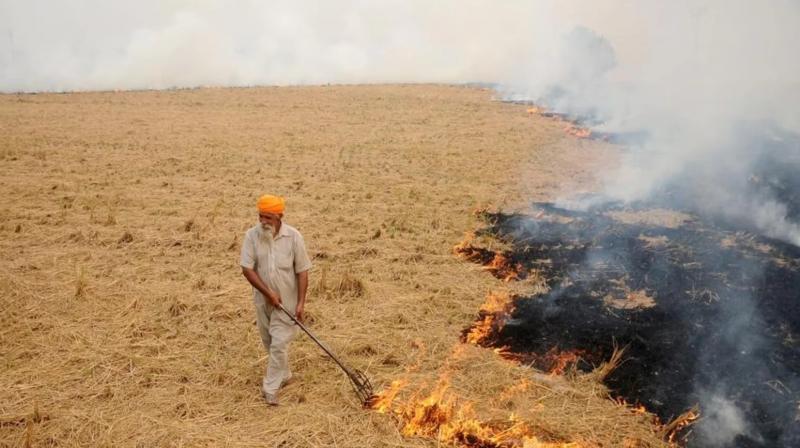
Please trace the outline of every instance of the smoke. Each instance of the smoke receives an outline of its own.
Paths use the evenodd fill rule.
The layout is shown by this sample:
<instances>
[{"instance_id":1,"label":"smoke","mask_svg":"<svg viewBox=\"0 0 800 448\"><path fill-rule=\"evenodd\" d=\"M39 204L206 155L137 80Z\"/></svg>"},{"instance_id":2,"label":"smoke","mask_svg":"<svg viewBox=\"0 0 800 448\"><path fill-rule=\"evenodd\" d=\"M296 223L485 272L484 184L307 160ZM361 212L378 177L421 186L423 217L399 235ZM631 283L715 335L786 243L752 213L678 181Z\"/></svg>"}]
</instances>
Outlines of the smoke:
<instances>
[{"instance_id":1,"label":"smoke","mask_svg":"<svg viewBox=\"0 0 800 448\"><path fill-rule=\"evenodd\" d=\"M731 446L735 441L737 436L745 436L754 437L751 428L740 409L731 401L724 396L713 394L707 394L702 400L707 406L703 424L698 427L699 436L704 444L713 447L720 447Z\"/></svg>"},{"instance_id":2,"label":"smoke","mask_svg":"<svg viewBox=\"0 0 800 448\"><path fill-rule=\"evenodd\" d=\"M331 2L309 0L291 1L241 1L234 4L218 0L115 2L88 0L71 2L2 0L0 10L0 91L47 91L117 89L156 89L176 87L399 82L447 82L492 81L532 46L525 29L536 8L521 4L497 5L475 0L434 2L389 0L380 3L355 0Z\"/></svg>"},{"instance_id":3,"label":"smoke","mask_svg":"<svg viewBox=\"0 0 800 448\"><path fill-rule=\"evenodd\" d=\"M800 68L796 47L800 39L800 3L794 0L755 2L748 0L616 0L601 2L554 0L492 2L481 0L292 1L144 0L140 2L16 0L0 0L0 92L55 91L303 84L424 82L445 83L485 82L497 86L501 99L532 100L579 119L597 131L638 137L630 142L620 169L608 174L605 194L612 200L661 202L800 246ZM725 446L731 438L749 431L734 403L713 391L703 402L712 403L708 426L722 428L714 445Z\"/></svg>"},{"instance_id":4,"label":"smoke","mask_svg":"<svg viewBox=\"0 0 800 448\"><path fill-rule=\"evenodd\" d=\"M610 173L606 193L615 200L638 201L678 189L688 202L676 204L800 245L800 230L778 182L770 188L740 181L754 178L753 165L759 163L766 145L772 145L772 156L798 163L800 123L800 58L795 57L795 43L800 41L800 4L792 0L774 0L767 2L709 0L672 2L616 0L603 3L553 0L494 2L479 0L409 0L324 2L319 0L223 2L219 0L114 2L87 0L69 2L0 0L0 91L54 91L341 83L437 82L446 83L485 82L497 86L502 98L533 100L582 119L598 131L639 136L618 172ZM775 135L782 135L783 145L775 149ZM741 128L760 130L743 137Z\"/></svg>"},{"instance_id":5,"label":"smoke","mask_svg":"<svg viewBox=\"0 0 800 448\"><path fill-rule=\"evenodd\" d=\"M529 98L583 121L598 131L637 136L618 171L608 174L606 193L612 200L637 201L654 199L800 246L800 227L796 221L800 199L793 179L800 168L800 59L790 56L800 35L800 3L782 0L759 4L743 1L709 1L697 2L640 2L630 6L641 26L633 56L619 58L615 51L619 44L603 34L609 27L636 28L620 21L599 21L593 32L580 27L565 35L555 61L544 61L559 70L543 69L535 61L523 77L503 83L507 98ZM758 172L767 164L778 170Z\"/></svg>"},{"instance_id":6,"label":"smoke","mask_svg":"<svg viewBox=\"0 0 800 448\"><path fill-rule=\"evenodd\" d=\"M762 245L763 239L716 228L699 219L682 223L659 219L655 209L605 205L588 212L561 209L546 203L537 203L534 215L490 214L490 232L513 247L502 254L522 272L537 271L545 280L550 291L515 301L513 318L507 319L495 344L520 354L541 354L552 350L584 350L588 365L597 365L620 346L625 348L625 361L604 380L610 389L630 402L640 402L667 422L697 403L701 419L692 426L689 446L722 448L733 446L794 447L800 443L797 409L800 388L796 336L800 328L796 289L800 248L785 244Z\"/></svg>"}]
</instances>

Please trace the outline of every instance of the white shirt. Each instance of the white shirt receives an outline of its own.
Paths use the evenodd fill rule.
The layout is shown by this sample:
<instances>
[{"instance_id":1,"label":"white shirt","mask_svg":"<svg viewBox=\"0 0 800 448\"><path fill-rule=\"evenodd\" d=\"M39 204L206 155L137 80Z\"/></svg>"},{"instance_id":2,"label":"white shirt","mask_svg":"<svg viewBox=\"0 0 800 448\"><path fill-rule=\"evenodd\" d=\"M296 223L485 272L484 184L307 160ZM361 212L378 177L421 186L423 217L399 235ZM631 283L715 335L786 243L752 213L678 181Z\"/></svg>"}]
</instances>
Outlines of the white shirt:
<instances>
[{"instance_id":1,"label":"white shirt","mask_svg":"<svg viewBox=\"0 0 800 448\"><path fill-rule=\"evenodd\" d=\"M307 254L303 237L296 229L282 222L280 229L270 246L259 237L260 225L254 226L246 232L242 246L240 263L242 267L255 270L259 276L271 290L278 292L285 308L291 313L295 313L298 296L298 291L296 274L307 271L313 266ZM253 288L253 298L254 302L266 300L258 289ZM280 317L288 319L285 315ZM271 306L267 300L267 306Z\"/></svg>"}]
</instances>

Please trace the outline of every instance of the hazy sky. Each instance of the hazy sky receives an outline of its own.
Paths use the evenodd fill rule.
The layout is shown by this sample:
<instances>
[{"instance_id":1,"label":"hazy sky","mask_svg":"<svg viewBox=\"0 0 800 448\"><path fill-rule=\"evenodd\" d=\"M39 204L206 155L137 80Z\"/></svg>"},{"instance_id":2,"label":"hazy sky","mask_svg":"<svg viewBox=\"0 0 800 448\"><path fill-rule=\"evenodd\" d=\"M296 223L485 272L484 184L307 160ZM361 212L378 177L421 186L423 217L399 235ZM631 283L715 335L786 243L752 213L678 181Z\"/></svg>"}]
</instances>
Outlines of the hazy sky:
<instances>
[{"instance_id":1,"label":"hazy sky","mask_svg":"<svg viewBox=\"0 0 800 448\"><path fill-rule=\"evenodd\" d=\"M646 199L663 187L677 186L682 193L680 207L724 218L790 243L800 245L800 225L792 220L785 202L767 186L782 186L780 176L754 177L757 166L800 167L800 56L800 2L796 0L503 0L344 0L238 1L206 0L0 0L0 92L52 91L339 83L436 82L446 83L483 82L496 84L499 96L534 100L561 112L595 117L597 130L638 133L648 137L627 153L618 171L607 173L606 195L623 200ZM704 403L712 415L738 415L727 398L714 396ZM746 422L729 418L722 439L727 440L748 430ZM709 440L720 436L720 429L707 427Z\"/></svg>"},{"instance_id":2,"label":"hazy sky","mask_svg":"<svg viewBox=\"0 0 800 448\"><path fill-rule=\"evenodd\" d=\"M706 168L696 175L722 181L731 172L744 173L759 154L759 143L743 144L736 131L746 122L759 128L773 127L795 133L800 132L800 58L796 57L800 33L800 2L793 0L609 0L605 1L549 0L389 0L293 1L143 0L135 2L107 0L0 0L0 92L42 91L342 83L431 82L493 82L504 96L541 101L555 110L598 117L597 129L608 131L647 131L646 151L634 153L610 179L607 193L623 199L639 199L691 169ZM800 244L800 228L781 218L783 211L779 203L760 219L768 233ZM724 187L720 209L730 213L732 196ZM750 197L744 215L770 198ZM787 156L798 149L787 144ZM720 168L720 159L731 165Z\"/></svg>"},{"instance_id":3,"label":"hazy sky","mask_svg":"<svg viewBox=\"0 0 800 448\"><path fill-rule=\"evenodd\" d=\"M586 2L552 1L514 1L498 2L467 0L421 1L269 1L169 0L128 2L103 0L1 0L0 5L0 91L73 90L181 87L203 85L294 84L300 83L421 81L426 82L496 81L517 62L546 51L575 22L599 29L614 41L621 58L641 56L642 22L627 1L600 2L587 9Z\"/></svg>"}]
</instances>

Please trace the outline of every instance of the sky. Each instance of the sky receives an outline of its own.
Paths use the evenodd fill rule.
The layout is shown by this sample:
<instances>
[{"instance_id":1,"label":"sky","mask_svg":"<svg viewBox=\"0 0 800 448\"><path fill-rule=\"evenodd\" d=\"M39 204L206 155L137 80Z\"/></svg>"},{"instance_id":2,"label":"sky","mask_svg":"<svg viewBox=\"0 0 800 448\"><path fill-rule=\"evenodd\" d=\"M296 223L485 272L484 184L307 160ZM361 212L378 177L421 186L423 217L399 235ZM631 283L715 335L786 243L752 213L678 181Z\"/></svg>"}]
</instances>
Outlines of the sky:
<instances>
[{"instance_id":1,"label":"sky","mask_svg":"<svg viewBox=\"0 0 800 448\"><path fill-rule=\"evenodd\" d=\"M604 7L594 6L591 14L581 9L581 2L523 1L492 2L471 0L417 1L236 1L144 1L132 2L92 0L57 1L39 0L1 0L0 11L0 91L44 91L189 87L204 85L304 84L386 82L491 82L513 71L516 62L546 50L571 23L581 21L599 27L609 21L623 21L636 25L635 11L626 7L622 16L614 10L631 2L610 2ZM642 32L634 27L608 27L608 35L618 39L618 52L635 54L628 37Z\"/></svg>"}]
</instances>

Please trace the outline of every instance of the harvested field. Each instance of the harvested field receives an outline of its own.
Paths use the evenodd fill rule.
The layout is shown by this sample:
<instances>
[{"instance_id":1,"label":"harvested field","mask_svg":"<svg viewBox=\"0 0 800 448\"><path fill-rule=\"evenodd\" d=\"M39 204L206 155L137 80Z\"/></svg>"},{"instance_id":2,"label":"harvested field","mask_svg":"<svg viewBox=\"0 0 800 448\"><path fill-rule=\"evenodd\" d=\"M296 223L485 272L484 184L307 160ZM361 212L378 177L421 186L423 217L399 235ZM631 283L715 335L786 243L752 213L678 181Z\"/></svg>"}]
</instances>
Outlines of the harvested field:
<instances>
[{"instance_id":1,"label":"harvested field","mask_svg":"<svg viewBox=\"0 0 800 448\"><path fill-rule=\"evenodd\" d=\"M388 407L384 413L361 409L343 374L302 334L294 344L290 362L299 380L281 392L282 407L266 408L258 392L265 356L254 322L250 290L237 265L242 233L256 222L255 199L264 191L288 197L286 221L304 233L314 264L308 307L311 328L352 366L366 371L380 391L398 379L396 403L410 403L436 390L446 393L452 410L463 417L466 402L477 422L510 422L506 445L547 446L663 446L651 416L609 400L591 376L553 377L504 360L491 350L459 342L462 331L473 323L488 293L531 287L533 282L505 283L451 254L453 246L478 224L472 210L485 205L512 211L531 201L551 200L564 191L589 191L596 187L595 173L614 163L616 150L604 142L577 139L563 132L563 123L526 112L526 106L491 101L492 91L475 88L419 85L225 89L0 96L0 360L0 446L66 446L437 446L440 426L409 432L402 406ZM462 435L452 439L478 447L478 439ZM533 445L533 438L560 445Z\"/></svg>"}]
</instances>

